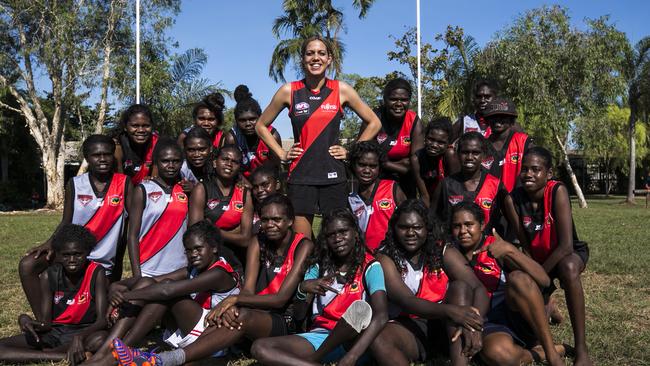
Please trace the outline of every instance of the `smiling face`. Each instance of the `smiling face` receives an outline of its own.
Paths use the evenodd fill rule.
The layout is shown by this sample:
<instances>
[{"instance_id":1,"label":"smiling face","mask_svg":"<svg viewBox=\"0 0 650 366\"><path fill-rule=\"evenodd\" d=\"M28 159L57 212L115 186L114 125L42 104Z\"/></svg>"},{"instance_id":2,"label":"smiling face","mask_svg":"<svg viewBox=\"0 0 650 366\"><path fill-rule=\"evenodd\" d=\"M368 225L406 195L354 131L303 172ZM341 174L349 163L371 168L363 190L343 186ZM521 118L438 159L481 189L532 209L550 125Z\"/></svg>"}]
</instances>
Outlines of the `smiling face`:
<instances>
[{"instance_id":1,"label":"smiling face","mask_svg":"<svg viewBox=\"0 0 650 366\"><path fill-rule=\"evenodd\" d=\"M218 127L218 120L214 113L207 108L202 108L197 111L196 117L195 124L202 128L212 136L214 135Z\"/></svg>"},{"instance_id":2,"label":"smiling face","mask_svg":"<svg viewBox=\"0 0 650 366\"><path fill-rule=\"evenodd\" d=\"M427 240L427 232L424 219L416 212L403 212L395 224L394 231L397 243L410 255L417 253Z\"/></svg>"},{"instance_id":3,"label":"smiling face","mask_svg":"<svg viewBox=\"0 0 650 366\"><path fill-rule=\"evenodd\" d=\"M272 175L266 174L254 174L251 179L252 190L252 194L255 201L259 203L261 202L270 195L277 192L280 187L280 182L275 179Z\"/></svg>"},{"instance_id":4,"label":"smiling face","mask_svg":"<svg viewBox=\"0 0 650 366\"><path fill-rule=\"evenodd\" d=\"M105 143L96 143L89 146L88 151L85 158L88 163L88 168L91 173L95 175L103 175L108 174L113 171L115 160L112 146Z\"/></svg>"},{"instance_id":5,"label":"smiling face","mask_svg":"<svg viewBox=\"0 0 650 366\"><path fill-rule=\"evenodd\" d=\"M373 152L364 152L361 156L355 163L353 166L353 172L355 176L359 181L360 185L366 186L376 181L379 176L379 157Z\"/></svg>"},{"instance_id":6,"label":"smiling face","mask_svg":"<svg viewBox=\"0 0 650 366\"><path fill-rule=\"evenodd\" d=\"M136 113L131 115L125 125L124 129L128 136L130 141L135 144L140 145L146 144L151 137L153 129L152 123L147 115L143 113Z\"/></svg>"},{"instance_id":7,"label":"smiling face","mask_svg":"<svg viewBox=\"0 0 650 366\"><path fill-rule=\"evenodd\" d=\"M158 170L158 174L161 178L165 180L169 180L173 179L177 177L180 171L182 164L182 157L180 151L174 148L168 147L159 152L159 155L156 161L156 165Z\"/></svg>"},{"instance_id":8,"label":"smiling face","mask_svg":"<svg viewBox=\"0 0 650 366\"><path fill-rule=\"evenodd\" d=\"M494 97L494 93L488 86L484 85L477 90L474 96L474 105L477 112L482 113L486 108L489 102L491 102Z\"/></svg>"},{"instance_id":9,"label":"smiling face","mask_svg":"<svg viewBox=\"0 0 650 366\"><path fill-rule=\"evenodd\" d=\"M358 241L358 235L355 227L346 220L339 218L334 218L324 229L326 242L329 250L332 252L335 257L340 258L349 257Z\"/></svg>"},{"instance_id":10,"label":"smiling face","mask_svg":"<svg viewBox=\"0 0 650 366\"><path fill-rule=\"evenodd\" d=\"M535 154L526 154L523 159L519 177L525 191L529 193L533 193L545 188L547 183L552 177L552 171L546 167L546 163L543 157Z\"/></svg>"},{"instance_id":11,"label":"smiling face","mask_svg":"<svg viewBox=\"0 0 650 366\"><path fill-rule=\"evenodd\" d=\"M471 250L475 250L480 243L484 226L480 223L472 212L464 210L461 210L454 213L452 217L452 225L451 229L453 237L463 249L466 252Z\"/></svg>"},{"instance_id":12,"label":"smiling face","mask_svg":"<svg viewBox=\"0 0 650 366\"><path fill-rule=\"evenodd\" d=\"M255 125L259 116L258 114L252 111L248 110L240 113L236 119L237 125L244 135L249 136L253 136L256 134L255 129Z\"/></svg>"},{"instance_id":13,"label":"smiling face","mask_svg":"<svg viewBox=\"0 0 650 366\"><path fill-rule=\"evenodd\" d=\"M68 274L79 274L85 269L87 262L87 257L89 253L84 247L82 243L71 241L63 243L60 250L57 250L56 255L56 260L62 264L64 271Z\"/></svg>"},{"instance_id":14,"label":"smiling face","mask_svg":"<svg viewBox=\"0 0 650 366\"><path fill-rule=\"evenodd\" d=\"M188 164L195 168L203 168L208 160L211 152L212 144L208 141L201 138L192 137L190 138L186 138L184 142L184 149L186 157Z\"/></svg>"},{"instance_id":15,"label":"smiling face","mask_svg":"<svg viewBox=\"0 0 650 366\"><path fill-rule=\"evenodd\" d=\"M216 174L221 178L226 179L232 179L236 177L239 173L241 164L241 153L235 148L223 148L217 157L214 162L214 166Z\"/></svg>"},{"instance_id":16,"label":"smiling face","mask_svg":"<svg viewBox=\"0 0 650 366\"><path fill-rule=\"evenodd\" d=\"M319 40L312 40L307 46L302 56L302 63L303 69L307 75L316 76L320 76L325 74L327 67L332 63L332 57L329 53L325 44Z\"/></svg>"},{"instance_id":17,"label":"smiling face","mask_svg":"<svg viewBox=\"0 0 650 366\"><path fill-rule=\"evenodd\" d=\"M274 203L263 206L260 213L260 219L261 225L260 229L269 240L274 241L280 241L285 238L290 229L293 224L292 218L288 217L286 208L283 205Z\"/></svg>"},{"instance_id":18,"label":"smiling face","mask_svg":"<svg viewBox=\"0 0 650 366\"><path fill-rule=\"evenodd\" d=\"M475 173L481 167L481 163L485 157L485 155L482 150L481 141L474 139L469 140L465 140L459 147L458 151L458 155L461 166L461 170L465 175L469 175Z\"/></svg>"},{"instance_id":19,"label":"smiling face","mask_svg":"<svg viewBox=\"0 0 650 366\"><path fill-rule=\"evenodd\" d=\"M384 104L386 109L391 117L397 120L402 120L404 117L409 107L410 103L410 94L406 89L398 88L391 91L384 99Z\"/></svg>"},{"instance_id":20,"label":"smiling face","mask_svg":"<svg viewBox=\"0 0 650 366\"><path fill-rule=\"evenodd\" d=\"M218 251L216 247L213 247L206 241L198 235L189 235L183 242L188 263L201 272L205 270L214 262L218 255Z\"/></svg>"},{"instance_id":21,"label":"smiling face","mask_svg":"<svg viewBox=\"0 0 650 366\"><path fill-rule=\"evenodd\" d=\"M432 157L439 156L445 152L445 150L449 144L449 137L447 132L443 130L437 129L431 129L427 135L425 136L424 145L427 155Z\"/></svg>"}]
</instances>

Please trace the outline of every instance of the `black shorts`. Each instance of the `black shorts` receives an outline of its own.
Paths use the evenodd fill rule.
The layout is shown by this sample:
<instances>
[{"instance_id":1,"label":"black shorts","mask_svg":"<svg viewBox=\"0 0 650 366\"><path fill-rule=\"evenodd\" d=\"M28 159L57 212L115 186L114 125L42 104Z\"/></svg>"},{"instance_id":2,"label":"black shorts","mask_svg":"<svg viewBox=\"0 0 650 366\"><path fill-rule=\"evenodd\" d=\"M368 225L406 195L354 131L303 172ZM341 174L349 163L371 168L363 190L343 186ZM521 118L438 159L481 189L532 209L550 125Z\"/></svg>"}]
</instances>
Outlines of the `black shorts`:
<instances>
[{"instance_id":1,"label":"black shorts","mask_svg":"<svg viewBox=\"0 0 650 366\"><path fill-rule=\"evenodd\" d=\"M27 344L37 349L52 349L71 343L74 337L88 327L88 325L54 325L50 331L39 334L40 341L38 343L31 333L25 333L25 337Z\"/></svg>"},{"instance_id":2,"label":"black shorts","mask_svg":"<svg viewBox=\"0 0 650 366\"><path fill-rule=\"evenodd\" d=\"M505 301L490 310L483 328L483 335L484 337L490 334L500 332L505 333L510 335L515 343L527 349L531 348L538 344L538 340L534 332L525 319L517 312L511 310L507 305Z\"/></svg>"},{"instance_id":3,"label":"black shorts","mask_svg":"<svg viewBox=\"0 0 650 366\"><path fill-rule=\"evenodd\" d=\"M291 316L287 314L283 314L275 312L270 312L269 315L271 316L272 322L271 333L270 337L285 336L285 335L294 334L296 331L294 320Z\"/></svg>"},{"instance_id":4,"label":"black shorts","mask_svg":"<svg viewBox=\"0 0 650 366\"><path fill-rule=\"evenodd\" d=\"M336 208L347 207L347 191L346 182L327 185L314 185L288 184L288 190L287 194L294 207L295 216L310 216L316 214L325 214Z\"/></svg>"},{"instance_id":5,"label":"black shorts","mask_svg":"<svg viewBox=\"0 0 650 366\"><path fill-rule=\"evenodd\" d=\"M401 325L411 332L414 336L417 344L418 352L418 359L410 361L417 362L424 362L433 358L434 355L439 354L448 355L448 336L443 322L439 320L430 320L419 318L413 318L406 316L401 316L390 321Z\"/></svg>"}]
</instances>

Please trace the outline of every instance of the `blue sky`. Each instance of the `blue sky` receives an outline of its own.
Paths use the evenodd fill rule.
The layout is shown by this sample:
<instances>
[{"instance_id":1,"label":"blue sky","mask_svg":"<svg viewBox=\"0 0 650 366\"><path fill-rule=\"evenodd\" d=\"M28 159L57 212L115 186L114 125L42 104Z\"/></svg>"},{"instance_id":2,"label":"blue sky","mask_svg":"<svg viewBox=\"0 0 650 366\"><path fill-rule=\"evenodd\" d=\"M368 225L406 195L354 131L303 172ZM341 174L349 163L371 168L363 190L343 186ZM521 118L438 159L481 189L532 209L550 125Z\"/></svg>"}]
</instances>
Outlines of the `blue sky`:
<instances>
[{"instance_id":1,"label":"blue sky","mask_svg":"<svg viewBox=\"0 0 650 366\"><path fill-rule=\"evenodd\" d=\"M264 109L279 86L268 75L269 61L277 41L271 33L272 21L282 13L281 0L263 0L215 1L183 0L181 12L168 34L179 43L179 52L188 48L202 47L209 56L203 75L214 82L221 81L226 88L233 90L239 83L247 84ZM453 1L421 0L421 22L423 42L433 43L435 35L445 31L447 25L460 26L482 46L494 37L495 33L510 24L519 15L530 9L546 5L558 4L567 7L573 23L582 28L584 18L594 18L605 15L634 42L650 34L650 26L646 18L650 13L650 1L607 1L601 0L555 1L510 0L506 1L480 1L458 0ZM408 27L415 26L416 0L377 0L364 19L358 19L356 10L351 7L352 0L334 0L335 5L344 8L346 33L341 36L347 50L342 70L346 73L355 73L365 76L382 76L394 70L406 71L401 65L387 60L386 53L394 47L389 35L401 36ZM290 137L291 132L286 112L282 112L274 124L284 138ZM296 76L291 68L284 73L289 81ZM234 101L227 101L229 107L234 106Z\"/></svg>"}]
</instances>

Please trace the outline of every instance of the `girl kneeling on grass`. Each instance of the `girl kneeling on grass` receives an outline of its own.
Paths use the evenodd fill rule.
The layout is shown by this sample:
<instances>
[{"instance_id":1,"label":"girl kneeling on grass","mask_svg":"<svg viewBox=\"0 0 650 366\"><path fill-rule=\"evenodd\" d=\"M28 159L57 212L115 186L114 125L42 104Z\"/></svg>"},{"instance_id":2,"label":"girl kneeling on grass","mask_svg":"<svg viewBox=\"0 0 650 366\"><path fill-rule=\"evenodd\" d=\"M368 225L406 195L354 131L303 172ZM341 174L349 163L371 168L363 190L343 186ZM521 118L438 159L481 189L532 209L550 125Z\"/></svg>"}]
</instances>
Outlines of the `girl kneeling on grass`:
<instances>
[{"instance_id":1,"label":"girl kneeling on grass","mask_svg":"<svg viewBox=\"0 0 650 366\"><path fill-rule=\"evenodd\" d=\"M493 230L493 235L483 234L485 226L484 213L479 206L471 202L462 202L452 208L451 230L456 243L469 262L476 275L486 288L491 301L486 323L483 330L484 342L481 357L490 365L518 365L530 363L543 357L551 365L565 365L554 345L544 310L544 304L540 287L549 286L550 280L543 268L532 259L504 240Z\"/></svg>"},{"instance_id":2,"label":"girl kneeling on grass","mask_svg":"<svg viewBox=\"0 0 650 366\"><path fill-rule=\"evenodd\" d=\"M282 337L260 339L253 344L252 353L257 360L266 365L315 365L321 362L333 362L338 360L337 365L354 365L365 352L387 322L387 304L383 272L380 264L368 253L355 217L349 209L340 208L332 211L324 216L317 242L319 250L312 259L314 264L309 270L298 290L299 297L313 297L313 312L310 332Z\"/></svg>"},{"instance_id":3,"label":"girl kneeling on grass","mask_svg":"<svg viewBox=\"0 0 650 366\"><path fill-rule=\"evenodd\" d=\"M252 340L259 338L287 335L293 327L291 301L295 295L298 284L304 276L307 259L313 250L313 243L302 235L291 230L293 222L293 208L287 197L278 194L267 197L261 206L261 232L253 240L248 248L246 270L244 287L239 294L227 297L214 307L206 317L206 321L209 326L198 339L186 347L158 354L141 352L130 348L124 348L126 359L140 365L146 363L169 366L179 365L207 357L246 338ZM132 363L126 362L121 364L126 366Z\"/></svg>"},{"instance_id":4,"label":"girl kneeling on grass","mask_svg":"<svg viewBox=\"0 0 650 366\"><path fill-rule=\"evenodd\" d=\"M94 236L82 226L71 224L63 224L53 237L51 246L56 260L40 277L41 302L40 306L42 315L34 319L25 314L19 316L18 321L22 334L0 339L0 362L10 363L66 360L73 365L80 363L86 359L86 352L93 352L98 348L105 336L105 331L106 293L108 283L103 266L86 258L96 244Z\"/></svg>"},{"instance_id":5,"label":"girl kneeling on grass","mask_svg":"<svg viewBox=\"0 0 650 366\"><path fill-rule=\"evenodd\" d=\"M487 313L488 299L484 288L460 253L454 247L445 245L441 239L445 236L443 226L436 222L429 222L426 206L419 200L408 200L399 206L390 221L388 231L380 249L378 258L386 276L391 319L371 346L374 357L380 365L407 365L412 362L426 362L435 352L431 349L449 353L453 365L466 365L471 357L481 349L482 314Z\"/></svg>"},{"instance_id":6,"label":"girl kneeling on grass","mask_svg":"<svg viewBox=\"0 0 650 366\"><path fill-rule=\"evenodd\" d=\"M585 311L584 294L580 276L586 266L589 255L589 249L586 243L579 240L573 222L569 195L565 186L558 181L552 179L552 154L542 147L534 147L527 150L524 156L519 177L522 186L512 192L505 200L506 217L528 254L541 265L552 280L558 278L562 287L565 291L566 302L573 329L576 355L575 364L580 366L591 365L588 353L585 334ZM544 290L544 297L547 302L556 287L552 284Z\"/></svg>"}]
</instances>

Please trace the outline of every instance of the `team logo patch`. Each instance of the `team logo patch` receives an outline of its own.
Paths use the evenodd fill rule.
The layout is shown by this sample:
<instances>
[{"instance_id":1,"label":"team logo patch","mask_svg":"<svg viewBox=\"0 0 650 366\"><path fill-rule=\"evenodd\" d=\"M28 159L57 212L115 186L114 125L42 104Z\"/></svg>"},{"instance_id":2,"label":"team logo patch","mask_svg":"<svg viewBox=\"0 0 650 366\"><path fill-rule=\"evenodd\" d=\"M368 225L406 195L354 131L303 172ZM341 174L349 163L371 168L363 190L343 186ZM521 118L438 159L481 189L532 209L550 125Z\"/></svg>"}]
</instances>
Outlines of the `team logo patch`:
<instances>
[{"instance_id":1,"label":"team logo patch","mask_svg":"<svg viewBox=\"0 0 650 366\"><path fill-rule=\"evenodd\" d=\"M187 197L185 193L176 193L176 197L179 202L187 202Z\"/></svg>"},{"instance_id":2,"label":"team logo patch","mask_svg":"<svg viewBox=\"0 0 650 366\"><path fill-rule=\"evenodd\" d=\"M78 299L77 304L81 305L87 302L89 297L89 293L87 292L85 292L81 294Z\"/></svg>"},{"instance_id":3,"label":"team logo patch","mask_svg":"<svg viewBox=\"0 0 650 366\"><path fill-rule=\"evenodd\" d=\"M492 157L488 157L482 161L481 165L486 169L490 169L494 161L494 158Z\"/></svg>"},{"instance_id":4,"label":"team logo patch","mask_svg":"<svg viewBox=\"0 0 650 366\"><path fill-rule=\"evenodd\" d=\"M119 205L121 201L121 197L118 195L113 195L109 197L109 204L112 206L117 206Z\"/></svg>"},{"instance_id":5,"label":"team logo patch","mask_svg":"<svg viewBox=\"0 0 650 366\"><path fill-rule=\"evenodd\" d=\"M448 200L451 205L456 205L463 201L464 199L465 198L461 195L451 195L453 196L449 196Z\"/></svg>"},{"instance_id":6,"label":"team logo patch","mask_svg":"<svg viewBox=\"0 0 650 366\"><path fill-rule=\"evenodd\" d=\"M59 304L61 300L64 296L64 292L62 291L55 291L54 294L53 299L55 304Z\"/></svg>"},{"instance_id":7,"label":"team logo patch","mask_svg":"<svg viewBox=\"0 0 650 366\"><path fill-rule=\"evenodd\" d=\"M480 199L480 204L481 208L489 210L491 208L493 201L492 199L486 198L482 198L484 199Z\"/></svg>"},{"instance_id":8,"label":"team logo patch","mask_svg":"<svg viewBox=\"0 0 650 366\"><path fill-rule=\"evenodd\" d=\"M269 153L268 151L261 151L260 154L260 156L265 158L268 157Z\"/></svg>"},{"instance_id":9,"label":"team logo patch","mask_svg":"<svg viewBox=\"0 0 650 366\"><path fill-rule=\"evenodd\" d=\"M242 201L237 201L233 202L233 207L235 211L242 212L244 207L244 205Z\"/></svg>"},{"instance_id":10,"label":"team logo patch","mask_svg":"<svg viewBox=\"0 0 650 366\"><path fill-rule=\"evenodd\" d=\"M301 102L294 105L294 114L296 115L300 115L309 114L310 105L306 102Z\"/></svg>"},{"instance_id":11,"label":"team logo patch","mask_svg":"<svg viewBox=\"0 0 650 366\"><path fill-rule=\"evenodd\" d=\"M494 269L489 266L481 264L480 269L483 273L488 274L494 273L495 271Z\"/></svg>"},{"instance_id":12,"label":"team logo patch","mask_svg":"<svg viewBox=\"0 0 650 366\"><path fill-rule=\"evenodd\" d=\"M148 194L149 199L150 199L154 202L156 202L162 197L163 193L162 191L156 191Z\"/></svg>"},{"instance_id":13,"label":"team logo patch","mask_svg":"<svg viewBox=\"0 0 650 366\"><path fill-rule=\"evenodd\" d=\"M334 104L327 103L320 105L320 109L326 112L337 112L338 110L338 106Z\"/></svg>"},{"instance_id":14,"label":"team logo patch","mask_svg":"<svg viewBox=\"0 0 650 366\"><path fill-rule=\"evenodd\" d=\"M517 153L512 153L510 157L510 162L514 164L517 164L519 160L519 154Z\"/></svg>"},{"instance_id":15,"label":"team logo patch","mask_svg":"<svg viewBox=\"0 0 650 366\"><path fill-rule=\"evenodd\" d=\"M388 137L388 135L384 132L382 131L378 133L376 138L378 143L380 144L384 142Z\"/></svg>"},{"instance_id":16,"label":"team logo patch","mask_svg":"<svg viewBox=\"0 0 650 366\"><path fill-rule=\"evenodd\" d=\"M77 196L77 200L84 206L85 206L94 199L92 195L84 195L80 194L78 195Z\"/></svg>"},{"instance_id":17,"label":"team logo patch","mask_svg":"<svg viewBox=\"0 0 650 366\"><path fill-rule=\"evenodd\" d=\"M404 136L400 139L402 140L402 144L405 145L409 145L411 144L411 140L410 136Z\"/></svg>"},{"instance_id":18,"label":"team logo patch","mask_svg":"<svg viewBox=\"0 0 650 366\"><path fill-rule=\"evenodd\" d=\"M358 281L355 281L350 284L349 293L356 293L360 291L360 289Z\"/></svg>"},{"instance_id":19,"label":"team logo patch","mask_svg":"<svg viewBox=\"0 0 650 366\"><path fill-rule=\"evenodd\" d=\"M212 199L207 202L207 207L211 210L213 210L218 205L220 201L217 199Z\"/></svg>"},{"instance_id":20,"label":"team logo patch","mask_svg":"<svg viewBox=\"0 0 650 366\"><path fill-rule=\"evenodd\" d=\"M378 201L378 205L379 209L384 210L389 210L391 207L392 209L392 200L388 199L385 198Z\"/></svg>"},{"instance_id":21,"label":"team logo patch","mask_svg":"<svg viewBox=\"0 0 650 366\"><path fill-rule=\"evenodd\" d=\"M529 216L525 216L522 218L522 222L525 228L530 226L532 222L532 218Z\"/></svg>"}]
</instances>

